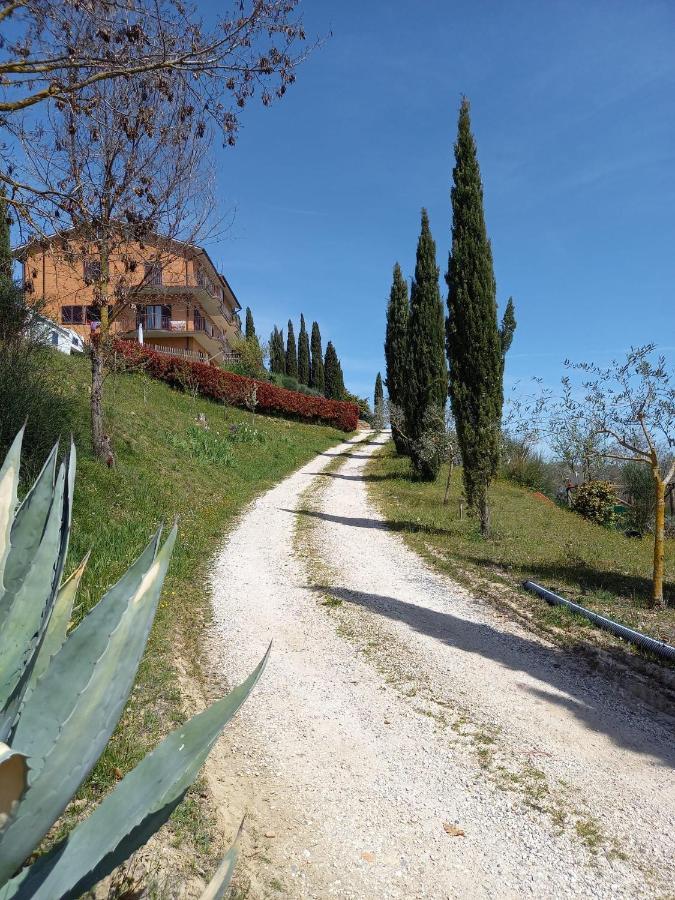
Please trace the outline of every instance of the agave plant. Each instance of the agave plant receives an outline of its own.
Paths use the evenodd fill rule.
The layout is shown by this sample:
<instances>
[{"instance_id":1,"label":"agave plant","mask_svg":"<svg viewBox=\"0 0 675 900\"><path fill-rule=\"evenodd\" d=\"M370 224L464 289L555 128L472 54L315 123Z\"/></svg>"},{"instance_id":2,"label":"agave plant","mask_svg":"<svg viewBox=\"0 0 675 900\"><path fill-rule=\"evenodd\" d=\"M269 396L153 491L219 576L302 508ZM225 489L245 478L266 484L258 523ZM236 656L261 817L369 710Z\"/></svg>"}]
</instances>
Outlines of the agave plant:
<instances>
[{"instance_id":1,"label":"agave plant","mask_svg":"<svg viewBox=\"0 0 675 900\"><path fill-rule=\"evenodd\" d=\"M138 559L72 631L67 631L75 597L87 559L61 584L68 547L75 471L74 445L60 464L55 446L28 495L18 504L18 486L22 433L18 434L0 470L0 900L28 897L43 900L79 897L141 846L167 819L181 801L221 731L243 703L263 671L270 650L245 682L168 736L124 778L87 819L78 824L63 841L30 865L23 865L62 813L103 752L129 696L153 621L176 536L175 525L160 549L160 528ZM236 860L236 843L226 856L203 897L223 897Z\"/></svg>"}]
</instances>

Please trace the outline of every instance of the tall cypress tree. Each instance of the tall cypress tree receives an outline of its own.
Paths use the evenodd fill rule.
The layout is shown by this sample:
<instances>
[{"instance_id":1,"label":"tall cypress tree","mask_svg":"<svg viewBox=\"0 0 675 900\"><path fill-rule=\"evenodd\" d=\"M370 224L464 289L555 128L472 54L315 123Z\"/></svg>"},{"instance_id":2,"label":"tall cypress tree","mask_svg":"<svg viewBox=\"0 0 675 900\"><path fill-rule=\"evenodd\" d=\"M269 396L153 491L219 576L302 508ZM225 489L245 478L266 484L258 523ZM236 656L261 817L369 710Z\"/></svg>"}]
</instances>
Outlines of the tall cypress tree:
<instances>
[{"instance_id":1,"label":"tall cypress tree","mask_svg":"<svg viewBox=\"0 0 675 900\"><path fill-rule=\"evenodd\" d=\"M375 382L374 395L374 406L382 405L384 400L383 384L380 371L379 373L378 371Z\"/></svg>"},{"instance_id":2,"label":"tall cypress tree","mask_svg":"<svg viewBox=\"0 0 675 900\"><path fill-rule=\"evenodd\" d=\"M270 340L269 350L270 356L270 369L272 373L281 374L285 374L285 354L283 338L283 334L275 324Z\"/></svg>"},{"instance_id":3,"label":"tall cypress tree","mask_svg":"<svg viewBox=\"0 0 675 900\"><path fill-rule=\"evenodd\" d=\"M245 336L246 340L251 340L256 338L256 333L251 309L247 305L246 309L245 322Z\"/></svg>"},{"instance_id":4,"label":"tall cypress tree","mask_svg":"<svg viewBox=\"0 0 675 900\"><path fill-rule=\"evenodd\" d=\"M448 295L447 345L450 370L450 394L463 466L463 477L468 503L477 510L483 535L489 532L490 519L488 499L489 485L497 470L499 460L501 420L502 416L504 355L512 338L515 321L512 303L508 322L505 315L502 334L497 322L496 287L490 243L487 234L483 206L483 191L475 141L471 131L468 100L463 99L460 109L451 195L453 215L452 242L447 277Z\"/></svg>"},{"instance_id":5,"label":"tall cypress tree","mask_svg":"<svg viewBox=\"0 0 675 900\"><path fill-rule=\"evenodd\" d=\"M298 341L298 380L301 384L310 385L310 353L309 340L303 313L301 314L300 325L300 329Z\"/></svg>"},{"instance_id":6,"label":"tall cypress tree","mask_svg":"<svg viewBox=\"0 0 675 900\"><path fill-rule=\"evenodd\" d=\"M286 350L286 375L298 379L298 360L296 343L293 324L289 318L288 323Z\"/></svg>"},{"instance_id":7,"label":"tall cypress tree","mask_svg":"<svg viewBox=\"0 0 675 900\"><path fill-rule=\"evenodd\" d=\"M310 386L314 389L323 393L325 389L325 382L323 357L321 336L318 324L315 320L312 325L311 340L311 353Z\"/></svg>"},{"instance_id":8,"label":"tall cypress tree","mask_svg":"<svg viewBox=\"0 0 675 900\"><path fill-rule=\"evenodd\" d=\"M344 392L344 382L340 363L333 344L330 340L327 345L324 363L325 386L324 393L327 398L337 400L342 399Z\"/></svg>"},{"instance_id":9,"label":"tall cypress tree","mask_svg":"<svg viewBox=\"0 0 675 900\"><path fill-rule=\"evenodd\" d=\"M410 311L407 332L407 382L404 405L407 435L411 441L410 452L415 471L425 480L434 480L437 476L441 460L422 452L419 443L428 418L427 414L433 407L444 410L447 398L448 380L445 352L445 323L438 278L439 269L436 263L436 247L430 231L427 211L422 209L421 230L417 248L415 273L411 289Z\"/></svg>"},{"instance_id":10,"label":"tall cypress tree","mask_svg":"<svg viewBox=\"0 0 675 900\"><path fill-rule=\"evenodd\" d=\"M386 315L386 334L384 347L386 363L386 383L391 404L403 409L408 378L407 363L407 331L409 311L408 287L397 261L394 267L392 285ZM394 422L392 422L392 435L398 454L408 454L408 444Z\"/></svg>"}]
</instances>

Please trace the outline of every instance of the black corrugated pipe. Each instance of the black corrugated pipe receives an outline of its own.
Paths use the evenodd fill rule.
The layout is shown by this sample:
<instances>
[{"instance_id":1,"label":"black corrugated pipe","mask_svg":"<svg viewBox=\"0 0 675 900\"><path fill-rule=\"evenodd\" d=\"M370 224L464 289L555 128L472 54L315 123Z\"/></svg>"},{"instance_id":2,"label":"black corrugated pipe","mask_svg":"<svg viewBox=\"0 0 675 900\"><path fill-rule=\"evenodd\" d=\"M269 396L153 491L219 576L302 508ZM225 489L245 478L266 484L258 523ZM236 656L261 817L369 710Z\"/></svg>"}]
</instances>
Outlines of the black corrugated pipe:
<instances>
[{"instance_id":1,"label":"black corrugated pipe","mask_svg":"<svg viewBox=\"0 0 675 900\"><path fill-rule=\"evenodd\" d=\"M522 583L525 588L546 600L549 604L562 606L582 616L601 628L638 646L662 658L675 662L675 647L655 639L608 619L558 595L531 581L527 580Z\"/></svg>"}]
</instances>

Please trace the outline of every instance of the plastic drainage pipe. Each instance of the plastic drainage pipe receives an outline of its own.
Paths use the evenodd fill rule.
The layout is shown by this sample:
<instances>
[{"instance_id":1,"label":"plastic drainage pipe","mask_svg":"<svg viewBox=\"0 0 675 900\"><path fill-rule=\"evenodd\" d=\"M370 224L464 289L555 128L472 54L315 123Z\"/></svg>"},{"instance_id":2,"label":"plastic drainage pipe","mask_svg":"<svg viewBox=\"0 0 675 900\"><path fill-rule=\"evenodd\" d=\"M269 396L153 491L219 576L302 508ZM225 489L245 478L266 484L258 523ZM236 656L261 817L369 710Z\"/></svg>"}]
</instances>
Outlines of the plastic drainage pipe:
<instances>
[{"instance_id":1,"label":"plastic drainage pipe","mask_svg":"<svg viewBox=\"0 0 675 900\"><path fill-rule=\"evenodd\" d=\"M545 599L549 604L562 606L594 623L601 628L640 647L664 659L675 661L675 646L657 640L611 620L562 597L531 581L523 581L523 587Z\"/></svg>"}]
</instances>

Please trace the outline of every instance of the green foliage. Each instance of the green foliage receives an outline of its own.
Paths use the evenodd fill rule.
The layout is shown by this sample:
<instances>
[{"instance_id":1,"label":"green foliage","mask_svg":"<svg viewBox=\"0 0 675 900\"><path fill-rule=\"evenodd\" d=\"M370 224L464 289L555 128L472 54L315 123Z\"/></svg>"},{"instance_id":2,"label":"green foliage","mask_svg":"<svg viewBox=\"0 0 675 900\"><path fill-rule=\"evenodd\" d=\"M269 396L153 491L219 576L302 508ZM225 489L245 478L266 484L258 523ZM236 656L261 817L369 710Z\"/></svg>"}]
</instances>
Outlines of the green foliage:
<instances>
[{"instance_id":1,"label":"green foliage","mask_svg":"<svg viewBox=\"0 0 675 900\"><path fill-rule=\"evenodd\" d=\"M256 334L253 317L251 309L247 305L245 315L245 338L249 341L257 337Z\"/></svg>"},{"instance_id":2,"label":"green foliage","mask_svg":"<svg viewBox=\"0 0 675 900\"><path fill-rule=\"evenodd\" d=\"M214 463L225 466L231 466L234 461L234 455L227 437L206 429L197 425L191 425L184 436L179 436L171 433L167 434L167 443L176 449L188 453L192 458L201 462Z\"/></svg>"},{"instance_id":3,"label":"green foliage","mask_svg":"<svg viewBox=\"0 0 675 900\"><path fill-rule=\"evenodd\" d=\"M427 211L422 209L421 230L417 248L415 273L411 289L410 311L407 329L407 381L404 397L404 408L406 428L413 466L420 478L433 481L439 474L434 455L416 456L415 450L426 427L427 411L433 408L444 409L447 398L448 382L444 335L444 319L438 280L439 271L436 261L436 247L430 231Z\"/></svg>"},{"instance_id":4,"label":"green foliage","mask_svg":"<svg viewBox=\"0 0 675 900\"><path fill-rule=\"evenodd\" d=\"M630 506L627 516L629 527L641 534L645 534L654 527L656 504L654 480L650 468L643 463L629 462L623 466L621 473L622 484L627 496Z\"/></svg>"},{"instance_id":5,"label":"green foliage","mask_svg":"<svg viewBox=\"0 0 675 900\"><path fill-rule=\"evenodd\" d=\"M454 446L455 436L448 430L445 415L445 410L441 407L432 404L425 410L420 434L411 449L411 456L415 472L424 480L428 481L433 480L428 473L434 473L436 477L440 470L442 463L446 461Z\"/></svg>"},{"instance_id":6,"label":"green foliage","mask_svg":"<svg viewBox=\"0 0 675 900\"><path fill-rule=\"evenodd\" d=\"M298 381L304 385L310 385L311 381L310 346L303 313L301 314L298 344Z\"/></svg>"},{"instance_id":7,"label":"green foliage","mask_svg":"<svg viewBox=\"0 0 675 900\"><path fill-rule=\"evenodd\" d=\"M286 373L286 355L284 347L283 334L281 330L275 325L270 338L270 372L282 375Z\"/></svg>"},{"instance_id":8,"label":"green foliage","mask_svg":"<svg viewBox=\"0 0 675 900\"><path fill-rule=\"evenodd\" d=\"M59 589L68 549L75 475L75 446L59 466L55 447L23 504L17 503L22 432L11 446L0 473L0 739L27 760L30 773L27 786L17 793L0 825L0 897L62 898L81 895L109 873L166 821L184 795L222 729L245 700L264 668L267 656L244 684L165 738L63 842L13 877L62 813L104 749L118 721L131 690L157 608L176 535L176 526L159 552L160 528L139 558L72 632L66 632L82 568ZM7 766L0 767L0 795L6 796Z\"/></svg>"},{"instance_id":9,"label":"green foliage","mask_svg":"<svg viewBox=\"0 0 675 900\"><path fill-rule=\"evenodd\" d=\"M382 379L380 371L378 372L376 378L374 390L374 411L372 421L373 426L378 429L382 429L384 426L384 396Z\"/></svg>"},{"instance_id":10,"label":"green foliage","mask_svg":"<svg viewBox=\"0 0 675 900\"><path fill-rule=\"evenodd\" d=\"M280 387L298 392L308 396L323 396L323 393L315 390L305 385L299 383L298 380L289 376L272 373L269 377L270 381Z\"/></svg>"},{"instance_id":11,"label":"green foliage","mask_svg":"<svg viewBox=\"0 0 675 900\"><path fill-rule=\"evenodd\" d=\"M321 336L318 324L315 320L312 325L311 340L311 348L310 387L323 394L325 389L325 377Z\"/></svg>"},{"instance_id":12,"label":"green foliage","mask_svg":"<svg viewBox=\"0 0 675 900\"><path fill-rule=\"evenodd\" d=\"M463 466L464 483L468 502L479 511L482 529L485 534L489 528L488 487L498 468L503 397L503 347L510 341L508 321L502 339L497 323L496 288L491 249L486 230L483 207L483 192L475 142L471 132L468 100L464 99L461 104L455 153L454 182L451 193L453 213L452 244L446 281L449 287L447 337L450 377L450 394Z\"/></svg>"},{"instance_id":13,"label":"green foliage","mask_svg":"<svg viewBox=\"0 0 675 900\"><path fill-rule=\"evenodd\" d=\"M541 455L528 448L524 448L520 443L504 438L501 465L501 474L514 483L544 494L552 499L556 497L558 484L556 476L555 465L547 462Z\"/></svg>"},{"instance_id":14,"label":"green foliage","mask_svg":"<svg viewBox=\"0 0 675 900\"><path fill-rule=\"evenodd\" d=\"M298 378L298 358L293 323L289 318L288 324L286 350L285 361L286 359L285 371L287 375L297 380Z\"/></svg>"},{"instance_id":15,"label":"green foliage","mask_svg":"<svg viewBox=\"0 0 675 900\"><path fill-rule=\"evenodd\" d=\"M386 315L385 357L386 361L386 381L390 403L399 408L403 408L408 380L407 347L407 331L409 312L409 301L407 284L402 274L398 261L394 266L393 279ZM392 421L392 434L398 453L408 455L408 445L399 428Z\"/></svg>"},{"instance_id":16,"label":"green foliage","mask_svg":"<svg viewBox=\"0 0 675 900\"><path fill-rule=\"evenodd\" d=\"M59 438L67 439L71 433L79 431L79 423L75 421L72 404L53 368L59 357L58 351L40 347L26 341L19 343L0 343L0 394L2 410L0 417L0 459L4 456L20 428L26 423L22 464L22 478L29 482L36 477L49 450Z\"/></svg>"},{"instance_id":17,"label":"green foliage","mask_svg":"<svg viewBox=\"0 0 675 900\"><path fill-rule=\"evenodd\" d=\"M324 375L325 383L324 394L329 399L340 400L344 398L345 390L342 369L333 344L330 340L327 345L324 363Z\"/></svg>"},{"instance_id":18,"label":"green foliage","mask_svg":"<svg viewBox=\"0 0 675 900\"><path fill-rule=\"evenodd\" d=\"M257 338L254 333L252 337L238 337L230 338L231 349L239 356L237 360L225 364L224 368L237 374L253 378L263 377L265 373L263 351Z\"/></svg>"},{"instance_id":19,"label":"green foliage","mask_svg":"<svg viewBox=\"0 0 675 900\"><path fill-rule=\"evenodd\" d=\"M616 516L614 509L617 501L616 490L611 482L602 480L594 480L581 483L573 492L571 506L573 510L584 518L601 525L610 525L615 522Z\"/></svg>"}]
</instances>

